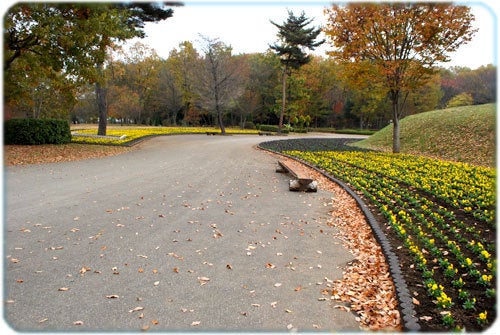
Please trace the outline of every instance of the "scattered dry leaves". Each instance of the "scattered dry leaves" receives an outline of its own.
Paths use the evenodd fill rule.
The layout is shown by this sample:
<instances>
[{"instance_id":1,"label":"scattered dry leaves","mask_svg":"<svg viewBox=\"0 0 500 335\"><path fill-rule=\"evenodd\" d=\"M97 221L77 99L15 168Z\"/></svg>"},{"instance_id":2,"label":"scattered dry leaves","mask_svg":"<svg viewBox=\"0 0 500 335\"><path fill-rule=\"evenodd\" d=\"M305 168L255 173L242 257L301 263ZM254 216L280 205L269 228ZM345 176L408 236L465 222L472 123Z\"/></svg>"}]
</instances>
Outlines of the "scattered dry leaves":
<instances>
[{"instance_id":1,"label":"scattered dry leaves","mask_svg":"<svg viewBox=\"0 0 500 335\"><path fill-rule=\"evenodd\" d=\"M144 307L140 306L139 306L137 307L136 307L128 311L129 313L133 313L134 312L144 310Z\"/></svg>"},{"instance_id":2,"label":"scattered dry leaves","mask_svg":"<svg viewBox=\"0 0 500 335\"><path fill-rule=\"evenodd\" d=\"M206 285L210 280L210 278L206 277L198 277L198 280L200 284L200 286Z\"/></svg>"},{"instance_id":3,"label":"scattered dry leaves","mask_svg":"<svg viewBox=\"0 0 500 335\"><path fill-rule=\"evenodd\" d=\"M62 162L74 161L92 158L97 158L116 155L133 150L133 148L116 146L88 145L71 143L70 144L54 145L4 145L4 164L8 166L17 165L38 164Z\"/></svg>"},{"instance_id":4,"label":"scattered dry leaves","mask_svg":"<svg viewBox=\"0 0 500 335\"><path fill-rule=\"evenodd\" d=\"M316 171L306 166L295 162L290 162L296 167L309 175L313 176L318 183L318 188L327 190L335 194L332 211L330 224L339 229L338 236L355 257L355 261L345 270L343 279L333 282L331 294L335 300L349 304L349 307L336 307L348 311L353 311L358 315L362 328L373 330L402 331L401 319L394 284L390 275L389 268L381 249L374 237L370 227L361 211L352 197L337 184L332 182ZM290 159L275 155L275 157L288 163Z\"/></svg>"}]
</instances>

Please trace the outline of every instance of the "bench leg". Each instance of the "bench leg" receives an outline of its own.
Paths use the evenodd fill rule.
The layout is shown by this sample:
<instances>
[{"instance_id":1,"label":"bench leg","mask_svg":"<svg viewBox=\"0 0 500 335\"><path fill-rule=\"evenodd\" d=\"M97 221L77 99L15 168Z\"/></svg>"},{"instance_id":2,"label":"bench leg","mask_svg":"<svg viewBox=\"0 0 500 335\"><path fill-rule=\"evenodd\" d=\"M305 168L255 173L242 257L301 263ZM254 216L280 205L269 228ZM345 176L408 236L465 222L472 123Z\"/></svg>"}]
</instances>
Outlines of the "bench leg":
<instances>
[{"instance_id":1,"label":"bench leg","mask_svg":"<svg viewBox=\"0 0 500 335\"><path fill-rule=\"evenodd\" d=\"M289 181L289 190L292 191L298 191L313 192L317 192L317 181L313 181L309 183L305 184L300 183L300 181L296 179L294 179Z\"/></svg>"},{"instance_id":2,"label":"bench leg","mask_svg":"<svg viewBox=\"0 0 500 335\"><path fill-rule=\"evenodd\" d=\"M277 165L275 172L278 173L288 173L288 171L280 165Z\"/></svg>"}]
</instances>

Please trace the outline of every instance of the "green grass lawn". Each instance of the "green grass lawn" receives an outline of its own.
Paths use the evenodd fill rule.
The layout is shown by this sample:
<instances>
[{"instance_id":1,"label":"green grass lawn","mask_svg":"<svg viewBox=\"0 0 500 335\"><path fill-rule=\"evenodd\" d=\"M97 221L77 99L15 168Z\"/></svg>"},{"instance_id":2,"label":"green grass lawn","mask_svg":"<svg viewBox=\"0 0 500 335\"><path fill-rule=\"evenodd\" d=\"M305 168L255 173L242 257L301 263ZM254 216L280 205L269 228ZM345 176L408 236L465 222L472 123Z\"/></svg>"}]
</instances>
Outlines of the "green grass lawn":
<instances>
[{"instance_id":1,"label":"green grass lawn","mask_svg":"<svg viewBox=\"0 0 500 335\"><path fill-rule=\"evenodd\" d=\"M401 153L418 154L437 158L492 167L496 167L496 104L484 104L486 105L468 106L439 110L408 116L401 120ZM392 151L392 125L389 125L368 138L355 144L359 147L385 151Z\"/></svg>"}]
</instances>

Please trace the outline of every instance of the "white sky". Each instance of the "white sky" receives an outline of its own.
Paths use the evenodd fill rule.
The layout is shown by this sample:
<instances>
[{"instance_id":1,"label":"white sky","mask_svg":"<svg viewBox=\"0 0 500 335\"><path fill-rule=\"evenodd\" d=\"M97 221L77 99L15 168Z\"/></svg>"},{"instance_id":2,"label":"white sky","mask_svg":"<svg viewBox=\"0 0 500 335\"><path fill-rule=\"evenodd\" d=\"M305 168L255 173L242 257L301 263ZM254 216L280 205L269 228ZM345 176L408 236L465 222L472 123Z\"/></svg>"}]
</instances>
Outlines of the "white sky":
<instances>
[{"instance_id":1,"label":"white sky","mask_svg":"<svg viewBox=\"0 0 500 335\"><path fill-rule=\"evenodd\" d=\"M313 19L312 25L319 26L324 26L327 22L322 10L333 1L299 1L295 0L251 1L238 0L217 2L197 0L192 1L186 0L183 7L174 7L174 16L160 23L146 25L146 38L139 41L153 48L161 58L167 58L170 51L184 41L192 41L196 47L200 39L200 34L212 38L216 38L228 45L232 45L234 54L242 53L265 52L269 45L276 41L277 28L269 22L271 20L279 24L283 23L288 17L287 9L292 10L297 16L303 10L308 18ZM475 25L479 30L471 42L452 55L452 62L444 64L444 66L466 66L474 69L482 65L493 64L497 65L497 28L498 1L489 0L480 2L464 1L463 3L469 5L476 17ZM326 50L332 48L326 43L314 53L324 55Z\"/></svg>"},{"instance_id":2,"label":"white sky","mask_svg":"<svg viewBox=\"0 0 500 335\"><path fill-rule=\"evenodd\" d=\"M184 41L192 41L196 48L200 38L200 34L212 38L216 38L225 43L232 46L235 54L242 53L265 52L269 45L276 41L277 28L271 24L271 20L281 25L288 17L287 9L292 10L297 16L303 10L308 18L313 19L313 26L324 26L327 22L322 10L334 1L316 0L212 0L183 0L184 7L174 7L174 15L165 21L154 24L147 24L145 29L147 37L139 41L154 49L160 57L167 58L170 51ZM497 17L500 12L500 0L484 0L482 1L461 1L460 4L465 4L471 7L476 19L474 24L479 30L471 42L461 47L457 52L452 55L452 61L442 65L447 67L452 66L466 66L474 69L480 66L490 64L498 65L498 24ZM16 0L0 0L0 7L3 15ZM320 55L325 55L325 51L332 48L326 43L314 52Z\"/></svg>"}]
</instances>

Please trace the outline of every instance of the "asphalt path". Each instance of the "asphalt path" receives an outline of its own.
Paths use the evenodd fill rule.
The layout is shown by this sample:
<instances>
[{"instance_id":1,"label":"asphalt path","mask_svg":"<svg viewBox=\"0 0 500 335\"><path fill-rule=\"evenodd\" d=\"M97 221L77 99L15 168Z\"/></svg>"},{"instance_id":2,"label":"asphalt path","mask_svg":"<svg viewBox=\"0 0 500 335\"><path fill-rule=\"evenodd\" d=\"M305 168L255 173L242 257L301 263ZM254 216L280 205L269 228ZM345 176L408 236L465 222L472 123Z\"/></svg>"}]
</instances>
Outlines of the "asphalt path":
<instances>
[{"instance_id":1,"label":"asphalt path","mask_svg":"<svg viewBox=\"0 0 500 335\"><path fill-rule=\"evenodd\" d=\"M4 323L15 331L271 331L357 331L360 327L354 315L338 308L326 293L332 281L342 278L342 271L353 256L335 236L336 228L328 225L329 209L336 196L320 189L317 193L289 192L287 176L275 173L276 159L265 152L255 149L254 145L269 138L254 136L225 136L188 135L153 138L141 144L139 149L118 156L74 162L11 167L5 168L4 247Z\"/></svg>"}]
</instances>

